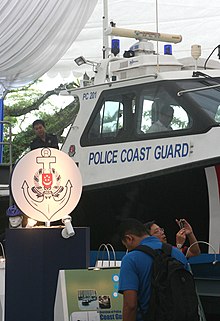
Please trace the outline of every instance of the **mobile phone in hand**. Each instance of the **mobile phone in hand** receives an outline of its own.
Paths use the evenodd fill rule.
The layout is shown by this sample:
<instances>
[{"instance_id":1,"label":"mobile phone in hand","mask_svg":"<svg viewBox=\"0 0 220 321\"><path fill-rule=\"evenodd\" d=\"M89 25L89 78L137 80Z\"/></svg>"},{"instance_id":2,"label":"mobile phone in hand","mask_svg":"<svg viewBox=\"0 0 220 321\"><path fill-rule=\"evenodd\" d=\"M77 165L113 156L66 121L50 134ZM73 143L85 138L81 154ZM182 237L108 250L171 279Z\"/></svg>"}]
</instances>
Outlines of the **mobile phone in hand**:
<instances>
[{"instance_id":1,"label":"mobile phone in hand","mask_svg":"<svg viewBox=\"0 0 220 321\"><path fill-rule=\"evenodd\" d=\"M184 220L182 219L180 219L179 224L180 229L184 228Z\"/></svg>"}]
</instances>

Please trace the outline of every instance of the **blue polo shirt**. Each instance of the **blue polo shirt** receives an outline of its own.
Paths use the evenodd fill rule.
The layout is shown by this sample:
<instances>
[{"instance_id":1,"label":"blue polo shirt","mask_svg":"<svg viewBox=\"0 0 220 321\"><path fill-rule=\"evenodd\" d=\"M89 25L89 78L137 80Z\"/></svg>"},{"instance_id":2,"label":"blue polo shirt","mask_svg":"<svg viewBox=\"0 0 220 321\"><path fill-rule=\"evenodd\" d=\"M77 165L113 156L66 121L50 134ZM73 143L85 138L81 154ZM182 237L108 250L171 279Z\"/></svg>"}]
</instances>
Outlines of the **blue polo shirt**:
<instances>
[{"instance_id":1,"label":"blue polo shirt","mask_svg":"<svg viewBox=\"0 0 220 321\"><path fill-rule=\"evenodd\" d=\"M119 293L123 293L123 291L128 290L133 290L137 291L138 295L138 303L141 311L146 312L147 310L151 292L151 286L150 288L151 280L151 269L153 258L149 255L140 251L131 251L124 256L122 260L120 271L119 286ZM158 238L153 236L149 236L144 239L140 242L140 245L146 245L154 249L160 249L162 246L162 242ZM187 261L184 255L177 249L173 246L171 255L184 264L187 269ZM141 313L138 310L137 317L137 321L142 321Z\"/></svg>"}]
</instances>

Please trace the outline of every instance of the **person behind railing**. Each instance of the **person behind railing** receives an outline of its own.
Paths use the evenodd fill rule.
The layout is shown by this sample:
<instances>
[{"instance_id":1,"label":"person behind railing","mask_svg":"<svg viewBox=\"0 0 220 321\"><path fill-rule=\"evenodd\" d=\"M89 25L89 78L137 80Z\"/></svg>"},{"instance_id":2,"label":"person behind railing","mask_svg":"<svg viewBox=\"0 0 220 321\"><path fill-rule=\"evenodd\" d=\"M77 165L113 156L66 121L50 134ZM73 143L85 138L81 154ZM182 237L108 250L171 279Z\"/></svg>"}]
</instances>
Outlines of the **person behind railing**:
<instances>
[{"instance_id":1,"label":"person behind railing","mask_svg":"<svg viewBox=\"0 0 220 321\"><path fill-rule=\"evenodd\" d=\"M194 244L189 250L188 252L187 252L188 248L188 247L184 245L187 239L189 242L189 246L198 241L195 236L195 235L191 226L185 219L179 219L181 220L176 219L176 222L180 228L176 235L176 246L182 253L186 255L186 253L187 253L187 257L191 257L199 255L201 253L200 248L198 244ZM155 236L159 238L161 242L167 242L166 233L165 235L164 229L157 225L155 221L152 221L145 223L145 226L147 231L150 235Z\"/></svg>"},{"instance_id":2,"label":"person behind railing","mask_svg":"<svg viewBox=\"0 0 220 321\"><path fill-rule=\"evenodd\" d=\"M36 136L30 145L30 149L33 150L39 148L49 147L57 149L59 149L57 136L53 134L48 134L46 131L46 127L44 122L42 119L38 119L33 122L32 126Z\"/></svg>"}]
</instances>

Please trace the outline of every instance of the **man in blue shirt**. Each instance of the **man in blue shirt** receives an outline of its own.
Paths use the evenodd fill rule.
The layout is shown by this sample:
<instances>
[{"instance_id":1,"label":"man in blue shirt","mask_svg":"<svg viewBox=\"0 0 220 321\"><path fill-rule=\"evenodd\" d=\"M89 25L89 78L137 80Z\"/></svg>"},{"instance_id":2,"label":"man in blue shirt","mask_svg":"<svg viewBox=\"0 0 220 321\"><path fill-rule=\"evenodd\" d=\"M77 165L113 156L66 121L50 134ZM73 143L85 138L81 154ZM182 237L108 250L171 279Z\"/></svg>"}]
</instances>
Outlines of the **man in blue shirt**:
<instances>
[{"instance_id":1,"label":"man in blue shirt","mask_svg":"<svg viewBox=\"0 0 220 321\"><path fill-rule=\"evenodd\" d=\"M142 321L142 313L145 313L147 310L151 292L151 268L153 260L152 257L140 251L131 251L139 245L146 245L154 249L159 249L162 247L162 243L156 236L150 236L147 234L145 225L133 218L124 220L120 225L119 230L119 235L123 243L129 252L123 257L121 265L119 283L119 293L123 293L123 321ZM173 247L171 255L184 264L187 269L187 261L184 255L177 249Z\"/></svg>"}]
</instances>

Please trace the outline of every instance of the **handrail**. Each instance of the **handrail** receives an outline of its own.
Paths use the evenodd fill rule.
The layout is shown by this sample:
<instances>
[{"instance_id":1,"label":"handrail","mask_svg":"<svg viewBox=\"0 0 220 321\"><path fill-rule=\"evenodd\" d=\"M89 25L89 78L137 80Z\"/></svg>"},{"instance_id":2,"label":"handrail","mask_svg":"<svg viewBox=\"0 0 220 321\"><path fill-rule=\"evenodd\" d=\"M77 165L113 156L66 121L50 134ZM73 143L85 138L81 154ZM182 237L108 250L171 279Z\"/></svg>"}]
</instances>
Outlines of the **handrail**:
<instances>
[{"instance_id":1,"label":"handrail","mask_svg":"<svg viewBox=\"0 0 220 321\"><path fill-rule=\"evenodd\" d=\"M115 251L112 245L109 243L105 244L103 243L99 246L96 259L95 267L96 269L103 268L104 266L103 261L104 263L104 253L106 250L107 254L108 267L112 267L111 264L111 259L110 250L113 254L113 258L114 262L113 267L115 267L117 266L116 261L116 256ZM99 266L100 252L103 247L101 259L102 263L102 265L101 267Z\"/></svg>"},{"instance_id":2,"label":"handrail","mask_svg":"<svg viewBox=\"0 0 220 321\"><path fill-rule=\"evenodd\" d=\"M9 132L9 136L8 141L0 141L0 147L1 145L5 146L3 145L8 145L9 147L9 162L5 163L1 163L1 165L9 165L9 173L11 176L12 170L12 126L10 122L8 121L0 121L0 125L3 124L1 125L7 124L8 126ZM9 198L9 205L12 205L12 198L10 193Z\"/></svg>"},{"instance_id":3,"label":"handrail","mask_svg":"<svg viewBox=\"0 0 220 321\"><path fill-rule=\"evenodd\" d=\"M0 121L0 124L5 125L3 124L7 124L9 127L9 141L0 141L0 145L9 145L9 162L7 163L1 163L4 165L9 165L10 167L10 174L12 170L12 126L10 122L8 121Z\"/></svg>"},{"instance_id":4,"label":"handrail","mask_svg":"<svg viewBox=\"0 0 220 321\"><path fill-rule=\"evenodd\" d=\"M214 265L218 262L217 257L217 253L214 247L209 243L205 241L197 241L193 243L192 243L187 250L186 255L186 257L188 257L188 253L189 251L194 245L202 243L203 244L205 244L211 247L214 253L214 261L211 263Z\"/></svg>"},{"instance_id":5,"label":"handrail","mask_svg":"<svg viewBox=\"0 0 220 321\"><path fill-rule=\"evenodd\" d=\"M98 263L99 255L101 248L104 247L107 253L108 261L110 266L110 254L108 248L106 244L102 243L99 247L96 259L96 262L95 267L97 267ZM104 256L104 251L102 251L102 264L103 266Z\"/></svg>"},{"instance_id":6,"label":"handrail","mask_svg":"<svg viewBox=\"0 0 220 321\"><path fill-rule=\"evenodd\" d=\"M178 93L177 91L177 95L178 97L184 95L182 94L193 92L200 91L204 90L213 89L220 87L220 84L216 85L213 85L201 87L189 89L179 91Z\"/></svg>"},{"instance_id":7,"label":"handrail","mask_svg":"<svg viewBox=\"0 0 220 321\"><path fill-rule=\"evenodd\" d=\"M2 243L0 241L0 245L2 252L2 260L5 261L5 253L4 248Z\"/></svg>"},{"instance_id":8,"label":"handrail","mask_svg":"<svg viewBox=\"0 0 220 321\"><path fill-rule=\"evenodd\" d=\"M114 260L114 267L116 267L116 256L115 251L113 247L110 243L105 244L110 247L112 251Z\"/></svg>"}]
</instances>

